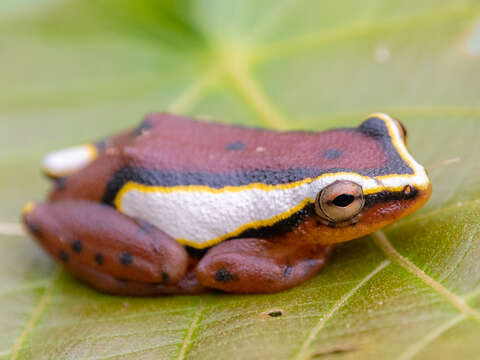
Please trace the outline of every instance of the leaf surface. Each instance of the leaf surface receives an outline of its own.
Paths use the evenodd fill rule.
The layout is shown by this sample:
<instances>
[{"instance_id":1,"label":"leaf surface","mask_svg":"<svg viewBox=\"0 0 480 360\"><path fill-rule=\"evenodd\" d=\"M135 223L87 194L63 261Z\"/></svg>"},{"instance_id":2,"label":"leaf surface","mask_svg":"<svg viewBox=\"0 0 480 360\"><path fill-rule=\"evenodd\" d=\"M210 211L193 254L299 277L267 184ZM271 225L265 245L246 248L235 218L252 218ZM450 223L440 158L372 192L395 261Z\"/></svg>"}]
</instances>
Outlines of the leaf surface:
<instances>
[{"instance_id":1,"label":"leaf surface","mask_svg":"<svg viewBox=\"0 0 480 360\"><path fill-rule=\"evenodd\" d=\"M334 2L253 0L230 2L218 0L177 1L77 0L5 0L0 5L0 255L0 359L372 359L475 359L480 351L480 186L479 143L480 127L480 6L476 0L379 1L375 0ZM286 129L324 129L334 126L356 126L368 113L382 111L400 118L409 130L411 153L429 168L434 187L433 199L420 211L374 235L339 246L329 266L312 281L280 294L247 296L211 294L201 296L140 299L104 296L81 285L51 262L15 224L26 200L41 200L48 186L37 171L44 152L94 139L136 124L147 111L164 110L227 122ZM272 310L282 316L267 316Z\"/></svg>"}]
</instances>

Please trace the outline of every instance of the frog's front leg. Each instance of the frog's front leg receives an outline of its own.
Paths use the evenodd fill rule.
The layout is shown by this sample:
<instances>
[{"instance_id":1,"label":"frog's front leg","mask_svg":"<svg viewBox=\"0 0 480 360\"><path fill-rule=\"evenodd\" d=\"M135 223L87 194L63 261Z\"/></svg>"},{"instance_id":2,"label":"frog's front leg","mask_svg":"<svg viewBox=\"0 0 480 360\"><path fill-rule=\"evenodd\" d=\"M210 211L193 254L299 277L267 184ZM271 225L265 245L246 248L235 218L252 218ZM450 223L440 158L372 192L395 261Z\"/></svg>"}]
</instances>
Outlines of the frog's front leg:
<instances>
[{"instance_id":1,"label":"frog's front leg","mask_svg":"<svg viewBox=\"0 0 480 360\"><path fill-rule=\"evenodd\" d=\"M262 293L282 291L304 282L316 275L324 265L333 247L332 245L308 245L301 246L290 243L248 238L227 241L216 246L209 250L196 268L196 275L201 284L208 287L235 293Z\"/></svg>"},{"instance_id":2,"label":"frog's front leg","mask_svg":"<svg viewBox=\"0 0 480 360\"><path fill-rule=\"evenodd\" d=\"M38 204L27 206L24 213L24 221L27 227L43 247L72 273L95 288L111 293L137 295L194 291L198 286L185 277L189 260L186 250L173 239L155 227L134 220L106 205L82 200L66 200L44 204Z\"/></svg>"}]
</instances>

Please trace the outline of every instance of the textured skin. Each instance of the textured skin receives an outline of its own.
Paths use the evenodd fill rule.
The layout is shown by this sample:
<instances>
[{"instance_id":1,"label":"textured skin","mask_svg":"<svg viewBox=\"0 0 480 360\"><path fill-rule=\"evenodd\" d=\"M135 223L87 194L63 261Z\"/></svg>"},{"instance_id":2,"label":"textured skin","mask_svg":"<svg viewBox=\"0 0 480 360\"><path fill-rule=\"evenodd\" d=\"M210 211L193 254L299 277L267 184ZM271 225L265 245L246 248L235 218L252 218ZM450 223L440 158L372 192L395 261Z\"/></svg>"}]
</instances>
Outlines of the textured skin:
<instances>
[{"instance_id":1,"label":"textured skin","mask_svg":"<svg viewBox=\"0 0 480 360\"><path fill-rule=\"evenodd\" d=\"M189 256L181 244L162 230L139 219L147 216L134 216L137 220L120 212L115 200L128 181L144 186L160 186L164 188L187 186L202 186L213 190L256 184L270 186L285 185L333 173L353 173L372 180L377 176L413 176L414 170L398 153L382 120L371 118L355 129L340 129L321 132L281 132L202 122L169 114L151 114L135 129L96 143L99 156L87 166L56 181L46 204L39 204L25 211L23 219L30 232L49 253L79 279L101 291L115 294L144 296L149 295L198 293L210 288L237 293L256 293L282 291L310 279L323 267L334 243L350 240L372 232L419 208L430 196L431 186L367 193L365 207L356 221L342 226L320 220L310 202L276 222L242 228L237 234L204 251L201 256ZM273 202L254 202L255 210L244 206L241 200L218 212L204 212L199 192L192 191L191 199L200 203L195 209L206 219L212 218L216 224L222 224L222 217L239 216L249 212L261 215ZM180 219L189 220L200 230L204 219L194 215L184 215L178 207L168 226ZM146 214L155 212L153 207L145 207ZM283 204L283 198L272 199Z\"/></svg>"}]
</instances>

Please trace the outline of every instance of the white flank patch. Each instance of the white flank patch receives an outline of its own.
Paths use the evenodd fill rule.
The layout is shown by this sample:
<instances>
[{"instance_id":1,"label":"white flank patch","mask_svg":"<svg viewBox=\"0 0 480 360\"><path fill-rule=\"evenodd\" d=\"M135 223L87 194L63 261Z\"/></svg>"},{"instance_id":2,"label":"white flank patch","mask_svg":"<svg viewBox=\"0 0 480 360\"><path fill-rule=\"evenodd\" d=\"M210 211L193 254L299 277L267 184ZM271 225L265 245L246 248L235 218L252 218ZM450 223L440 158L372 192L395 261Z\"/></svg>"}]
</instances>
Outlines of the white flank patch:
<instances>
[{"instance_id":1,"label":"white flank patch","mask_svg":"<svg viewBox=\"0 0 480 360\"><path fill-rule=\"evenodd\" d=\"M61 150L48 154L43 161L43 169L49 176L56 177L61 177L69 174L86 166L96 158L97 154L97 150L94 145L87 144L89 145L84 145Z\"/></svg>"},{"instance_id":2,"label":"white flank patch","mask_svg":"<svg viewBox=\"0 0 480 360\"><path fill-rule=\"evenodd\" d=\"M309 202L313 202L322 189L336 181L349 180L361 185L365 194L370 194L385 190L401 191L407 184L423 190L429 185L429 180L423 167L416 162L408 153L398 128L393 120L385 114L374 114L384 120L387 125L394 144L402 158L411 166L416 174L410 175L389 175L372 178L353 173L336 173L326 174L314 179L306 179L295 183L275 185L268 185L256 183L243 186L229 186L219 189L196 185L167 187L142 185L131 182L127 183L117 195L115 203L119 210L129 216L147 221L167 233L181 243L200 248L207 247L230 237L238 235L248 229L271 225L289 217Z\"/></svg>"},{"instance_id":3,"label":"white flank patch","mask_svg":"<svg viewBox=\"0 0 480 360\"><path fill-rule=\"evenodd\" d=\"M291 214L298 210L309 201L313 202L321 189L339 179L354 181L370 188L377 185L373 179L365 179L348 173L341 176L331 176L319 178L312 182L284 188L272 186L272 188L254 187L237 190L213 192L193 186L189 189L170 191L150 191L131 182L131 189L127 188L121 199L120 208L123 213L136 218L140 218L151 223L182 243L207 246L211 243L219 242L227 235L237 235L247 229L273 224L282 219L288 218Z\"/></svg>"}]
</instances>

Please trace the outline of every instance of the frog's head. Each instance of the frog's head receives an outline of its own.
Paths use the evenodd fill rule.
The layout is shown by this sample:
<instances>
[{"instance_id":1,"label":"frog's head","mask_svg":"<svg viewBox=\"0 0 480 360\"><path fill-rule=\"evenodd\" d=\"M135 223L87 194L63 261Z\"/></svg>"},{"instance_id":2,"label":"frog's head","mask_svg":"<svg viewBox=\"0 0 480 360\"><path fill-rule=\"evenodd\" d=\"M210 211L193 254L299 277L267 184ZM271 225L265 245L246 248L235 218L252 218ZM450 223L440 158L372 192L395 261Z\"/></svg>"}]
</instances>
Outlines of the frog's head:
<instances>
[{"instance_id":1,"label":"frog's head","mask_svg":"<svg viewBox=\"0 0 480 360\"><path fill-rule=\"evenodd\" d=\"M357 128L350 131L351 147L355 148L354 142L358 140L359 146L365 147L365 140L375 145L366 153L358 148L358 169L335 172L321 184L320 189L315 200L315 220L310 219L305 226L310 227L311 233L318 240L330 243L347 241L373 232L415 211L424 205L429 198L432 190L430 181L424 168L413 159L406 149L407 132L404 126L397 120L385 114L374 114L369 117ZM368 167L363 166L362 161L367 156L369 163ZM372 159L377 165L372 167Z\"/></svg>"}]
</instances>

